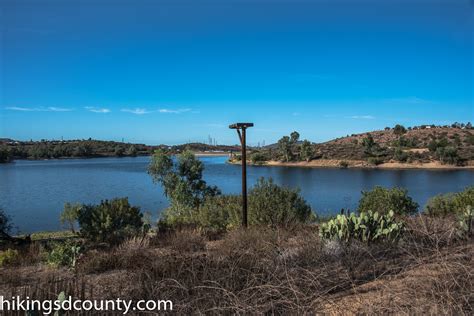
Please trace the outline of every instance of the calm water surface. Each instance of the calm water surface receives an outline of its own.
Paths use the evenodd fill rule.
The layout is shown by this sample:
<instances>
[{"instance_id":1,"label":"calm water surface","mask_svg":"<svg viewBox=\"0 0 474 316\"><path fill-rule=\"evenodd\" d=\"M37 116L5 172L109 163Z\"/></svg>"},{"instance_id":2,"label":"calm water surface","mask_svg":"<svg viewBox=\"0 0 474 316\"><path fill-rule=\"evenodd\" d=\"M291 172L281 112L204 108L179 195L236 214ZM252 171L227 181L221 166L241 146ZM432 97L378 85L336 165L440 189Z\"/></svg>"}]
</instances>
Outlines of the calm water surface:
<instances>
[{"instance_id":1,"label":"calm water surface","mask_svg":"<svg viewBox=\"0 0 474 316\"><path fill-rule=\"evenodd\" d=\"M146 172L150 157L138 157L136 158L108 158L40 161L17 161L11 164L0 164L0 206L9 213L20 232L29 232L60 229L58 218L65 202L99 203L101 199L110 199L116 197L129 197L131 203L140 206L143 211L150 211L156 217L168 204L160 186L153 184L151 178ZM351 169L316 169L273 167L248 167L249 187L253 185L259 177L271 177L279 184L291 187L299 187L304 197L319 214L328 214L335 213L342 208L355 208L363 190L368 190L377 185L388 187L406 187L409 193L420 205L424 205L429 197L439 193L459 191L470 185L474 185L474 172L466 170L447 171L431 170L373 170ZM202 157L205 167L204 178L209 184L216 185L225 193L239 193L241 189L241 182L240 166L225 164L227 157Z\"/></svg>"}]
</instances>

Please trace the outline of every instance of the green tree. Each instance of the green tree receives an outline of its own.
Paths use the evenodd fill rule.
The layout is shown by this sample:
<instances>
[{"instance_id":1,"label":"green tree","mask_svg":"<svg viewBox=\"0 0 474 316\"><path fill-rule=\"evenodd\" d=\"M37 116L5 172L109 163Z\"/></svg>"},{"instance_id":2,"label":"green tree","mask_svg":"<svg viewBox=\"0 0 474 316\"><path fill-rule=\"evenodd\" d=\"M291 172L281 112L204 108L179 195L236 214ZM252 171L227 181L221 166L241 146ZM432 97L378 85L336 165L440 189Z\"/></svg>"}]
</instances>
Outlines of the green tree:
<instances>
[{"instance_id":1,"label":"green tree","mask_svg":"<svg viewBox=\"0 0 474 316\"><path fill-rule=\"evenodd\" d=\"M406 129L405 127L399 124L397 124L393 129L393 130L395 134L400 136L401 135L405 134L407 130Z\"/></svg>"},{"instance_id":2,"label":"green tree","mask_svg":"<svg viewBox=\"0 0 474 316\"><path fill-rule=\"evenodd\" d=\"M289 162L292 158L292 144L289 136L283 136L278 142L278 148L280 156L284 158L282 159L286 162Z\"/></svg>"},{"instance_id":3,"label":"green tree","mask_svg":"<svg viewBox=\"0 0 474 316\"><path fill-rule=\"evenodd\" d=\"M190 151L186 151L179 155L175 161L167 154L162 150L157 150L154 154L148 169L148 173L152 176L154 182L162 185L165 194L170 200L170 207L164 212L164 216L170 221L193 222L200 206L206 198L212 197L220 194L220 190L215 186L208 186L202 178L204 167L203 163Z\"/></svg>"},{"instance_id":4,"label":"green tree","mask_svg":"<svg viewBox=\"0 0 474 316\"><path fill-rule=\"evenodd\" d=\"M80 234L89 241L96 242L118 243L129 237L136 236L143 231L143 226L142 215L139 207L134 207L130 205L127 198L117 198L117 199L101 201L100 205L85 205L79 209L78 216L78 221L80 228Z\"/></svg>"},{"instance_id":5,"label":"green tree","mask_svg":"<svg viewBox=\"0 0 474 316\"><path fill-rule=\"evenodd\" d=\"M291 144L295 144L299 141L300 135L297 131L295 131L290 134L290 140Z\"/></svg>"},{"instance_id":6,"label":"green tree","mask_svg":"<svg viewBox=\"0 0 474 316\"><path fill-rule=\"evenodd\" d=\"M65 203L64 208L60 215L60 221L62 225L67 225L72 232L72 233L76 233L75 226L76 222L77 222L80 210L82 208L82 204L76 203L75 204L69 203Z\"/></svg>"},{"instance_id":7,"label":"green tree","mask_svg":"<svg viewBox=\"0 0 474 316\"><path fill-rule=\"evenodd\" d=\"M388 189L378 186L376 186L372 191L362 191L362 196L359 202L358 211L359 212L375 211L381 214L387 214L391 210L398 215L409 215L417 212L419 205L407 194L407 190L398 188Z\"/></svg>"},{"instance_id":8,"label":"green tree","mask_svg":"<svg viewBox=\"0 0 474 316\"><path fill-rule=\"evenodd\" d=\"M373 155L374 148L376 147L376 143L375 143L374 139L370 133L368 133L366 137L362 139L362 146L363 144L365 154L369 155Z\"/></svg>"},{"instance_id":9,"label":"green tree","mask_svg":"<svg viewBox=\"0 0 474 316\"><path fill-rule=\"evenodd\" d=\"M451 146L446 146L448 147L438 147L436 151L436 155L439 160L444 164L447 164L456 165L460 162L460 158L458 154L457 149Z\"/></svg>"},{"instance_id":10,"label":"green tree","mask_svg":"<svg viewBox=\"0 0 474 316\"><path fill-rule=\"evenodd\" d=\"M301 146L301 159L306 161L309 162L312 158L314 154L314 149L312 145L308 140L304 140Z\"/></svg>"},{"instance_id":11,"label":"green tree","mask_svg":"<svg viewBox=\"0 0 474 316\"><path fill-rule=\"evenodd\" d=\"M394 159L401 162L406 162L408 158L408 154L407 153L403 151L401 147L397 147L394 154Z\"/></svg>"},{"instance_id":12,"label":"green tree","mask_svg":"<svg viewBox=\"0 0 474 316\"><path fill-rule=\"evenodd\" d=\"M0 163L6 163L11 161L12 159L12 154L8 147L6 146L1 146L0 149Z\"/></svg>"}]
</instances>

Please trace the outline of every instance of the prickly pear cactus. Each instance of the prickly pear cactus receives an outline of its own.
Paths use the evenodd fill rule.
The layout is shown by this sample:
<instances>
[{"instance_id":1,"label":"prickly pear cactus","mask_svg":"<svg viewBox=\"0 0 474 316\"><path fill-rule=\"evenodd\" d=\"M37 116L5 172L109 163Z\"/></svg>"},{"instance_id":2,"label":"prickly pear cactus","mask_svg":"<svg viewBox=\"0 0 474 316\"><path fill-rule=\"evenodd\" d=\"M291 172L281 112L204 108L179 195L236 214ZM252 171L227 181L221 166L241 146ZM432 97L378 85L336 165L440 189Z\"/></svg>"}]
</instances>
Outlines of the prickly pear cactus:
<instances>
[{"instance_id":1,"label":"prickly pear cactus","mask_svg":"<svg viewBox=\"0 0 474 316\"><path fill-rule=\"evenodd\" d=\"M349 242L352 240L357 240L368 243L379 241L397 241L401 236L404 230L404 223L396 220L393 210L385 215L381 215L377 212L367 211L369 212L361 212L358 216L353 213L348 216L346 215L337 215L337 217L325 223L321 224L320 229L320 237L327 240L337 240L345 242Z\"/></svg>"}]
</instances>

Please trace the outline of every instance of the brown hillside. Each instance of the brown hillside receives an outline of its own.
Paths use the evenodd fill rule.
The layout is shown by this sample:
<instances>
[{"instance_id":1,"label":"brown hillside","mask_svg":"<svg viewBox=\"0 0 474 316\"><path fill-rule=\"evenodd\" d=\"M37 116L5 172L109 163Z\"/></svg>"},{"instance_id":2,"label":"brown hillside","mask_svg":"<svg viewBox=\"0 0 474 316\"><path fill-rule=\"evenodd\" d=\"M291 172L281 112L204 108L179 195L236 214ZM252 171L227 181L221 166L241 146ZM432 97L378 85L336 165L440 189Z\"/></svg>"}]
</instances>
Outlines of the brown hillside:
<instances>
[{"instance_id":1,"label":"brown hillside","mask_svg":"<svg viewBox=\"0 0 474 316\"><path fill-rule=\"evenodd\" d=\"M407 130L403 135L397 135L393 129L374 131L369 133L355 134L315 145L316 159L337 159L358 160L368 158L364 151L363 140L370 134L381 150L380 158L386 161L390 161L396 148L399 147L408 155L410 161L427 162L437 160L436 155L428 150L430 142L434 141L438 142L443 140L447 141L448 145L457 149L458 155L462 160L467 161L474 159L474 130L448 127L435 127L433 128L419 128ZM401 137L406 144L399 145L400 137Z\"/></svg>"}]
</instances>

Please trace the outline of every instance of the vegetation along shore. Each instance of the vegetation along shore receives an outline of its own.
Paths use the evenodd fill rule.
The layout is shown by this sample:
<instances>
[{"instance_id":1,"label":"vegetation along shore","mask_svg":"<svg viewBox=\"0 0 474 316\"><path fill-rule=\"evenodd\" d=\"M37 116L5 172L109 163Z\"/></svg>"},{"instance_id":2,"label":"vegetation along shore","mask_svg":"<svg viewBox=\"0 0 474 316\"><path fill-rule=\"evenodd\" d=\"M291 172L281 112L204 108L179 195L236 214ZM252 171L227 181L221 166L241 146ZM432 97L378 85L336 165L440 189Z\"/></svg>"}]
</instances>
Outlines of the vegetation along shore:
<instances>
[{"instance_id":1,"label":"vegetation along shore","mask_svg":"<svg viewBox=\"0 0 474 316\"><path fill-rule=\"evenodd\" d=\"M98 204L66 203L60 219L70 232L16 237L11 234L13 224L5 212L0 211L0 293L6 296L22 295L44 300L66 295L81 299L154 299L158 297L173 301L174 312L186 314L258 313L267 314L305 313L342 314L448 314L469 315L474 312L474 187L469 187L460 192L434 196L422 211L405 189L376 187L363 193L355 213L344 210L330 218L319 218L297 190L279 186L270 179L261 178L249 193L249 229L241 229L241 197L237 195L223 195L218 187L208 185L202 178L204 165L191 151L185 151L173 159L165 150L159 149L152 157L148 172L155 183L162 186L170 204L156 224L125 198L105 200Z\"/></svg>"},{"instance_id":2,"label":"vegetation along shore","mask_svg":"<svg viewBox=\"0 0 474 316\"><path fill-rule=\"evenodd\" d=\"M284 136L275 144L260 148L253 148L248 160L249 164L260 165L298 167L304 167L359 168L412 169L474 169L474 130L471 123L455 123L450 126L425 125L405 128L399 124L392 128L388 127L383 130L366 133L349 135L324 143L313 143L307 140L301 140L299 133L295 131L288 136ZM230 163L239 163L240 155L232 155Z\"/></svg>"},{"instance_id":3,"label":"vegetation along shore","mask_svg":"<svg viewBox=\"0 0 474 316\"><path fill-rule=\"evenodd\" d=\"M400 125L379 131L349 135L322 143L314 143L307 140L301 140L297 131L288 136L283 136L277 143L263 147L249 147L248 163L258 165L325 168L370 168L395 169L474 169L474 131L472 124L454 123L448 126L425 125L406 128ZM164 145L154 146L109 141L87 140L24 142L7 139L0 139L0 162L8 162L18 159L51 159L74 158L115 157L133 157L143 155L152 155L155 150L160 149L170 154L179 154L188 149L199 156L231 156L229 163L240 163L239 146L193 143L171 146Z\"/></svg>"}]
</instances>

